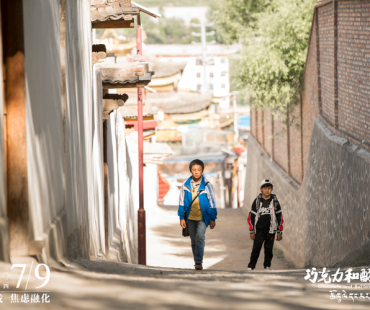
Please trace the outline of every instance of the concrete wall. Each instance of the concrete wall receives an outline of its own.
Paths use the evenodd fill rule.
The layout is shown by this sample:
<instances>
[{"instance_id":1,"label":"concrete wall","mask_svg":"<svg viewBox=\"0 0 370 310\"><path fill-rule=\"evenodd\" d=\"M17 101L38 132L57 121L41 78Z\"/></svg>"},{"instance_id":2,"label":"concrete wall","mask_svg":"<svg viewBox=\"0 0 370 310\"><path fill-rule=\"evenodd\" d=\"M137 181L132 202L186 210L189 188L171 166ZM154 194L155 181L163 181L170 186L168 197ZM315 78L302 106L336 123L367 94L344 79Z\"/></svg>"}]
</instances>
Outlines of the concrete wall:
<instances>
[{"instance_id":1,"label":"concrete wall","mask_svg":"<svg viewBox=\"0 0 370 310\"><path fill-rule=\"evenodd\" d=\"M125 123L119 110L110 113L110 117L107 121L107 150L108 172L108 214L109 240L108 238L109 250L106 257L116 259L120 261L132 263L137 263L137 225L138 195L137 160L137 140L132 143L125 136Z\"/></svg>"},{"instance_id":2,"label":"concrete wall","mask_svg":"<svg viewBox=\"0 0 370 310\"><path fill-rule=\"evenodd\" d=\"M260 181L264 178L271 178L275 185L274 190L282 206L284 221L284 241L275 244L284 251L285 256L299 267L309 264L320 266L324 266L341 261L348 253L367 243L370 239L370 196L368 192L370 181L370 153L350 145L348 140L336 135L317 117L314 126L306 173L301 187L299 191L284 175L264 154L264 153L252 137L249 142L248 149L247 180L245 190L245 207L248 212L253 201L259 191Z\"/></svg>"},{"instance_id":3,"label":"concrete wall","mask_svg":"<svg viewBox=\"0 0 370 310\"><path fill-rule=\"evenodd\" d=\"M25 72L27 111L27 155L30 221L29 236L30 240L34 240L35 249L30 249L33 254L39 254L45 240L46 246L43 251L44 255L51 250L49 240L52 222L57 223L65 213L64 206L63 163L63 129L62 106L62 79L60 61L59 0L36 0L23 2L25 53ZM59 244L53 244L52 247L63 248L63 236L58 236Z\"/></svg>"},{"instance_id":4,"label":"concrete wall","mask_svg":"<svg viewBox=\"0 0 370 310\"><path fill-rule=\"evenodd\" d=\"M103 154L103 133L102 100L103 96L102 91L102 80L100 71L95 71L94 74L93 86L94 94L93 99L92 122L92 165L90 168L92 171L92 176L90 184L89 198L91 202L90 222L90 256L98 257L103 257L105 253L105 235L104 212L104 177Z\"/></svg>"},{"instance_id":5,"label":"concrete wall","mask_svg":"<svg viewBox=\"0 0 370 310\"><path fill-rule=\"evenodd\" d=\"M90 253L90 246L89 212L91 208L89 197L89 183L91 179L92 139L92 88L91 41L90 1L86 0L66 1L66 101L65 124L65 142L66 154L65 161L67 232L68 255L73 258L78 257L88 258Z\"/></svg>"}]
</instances>

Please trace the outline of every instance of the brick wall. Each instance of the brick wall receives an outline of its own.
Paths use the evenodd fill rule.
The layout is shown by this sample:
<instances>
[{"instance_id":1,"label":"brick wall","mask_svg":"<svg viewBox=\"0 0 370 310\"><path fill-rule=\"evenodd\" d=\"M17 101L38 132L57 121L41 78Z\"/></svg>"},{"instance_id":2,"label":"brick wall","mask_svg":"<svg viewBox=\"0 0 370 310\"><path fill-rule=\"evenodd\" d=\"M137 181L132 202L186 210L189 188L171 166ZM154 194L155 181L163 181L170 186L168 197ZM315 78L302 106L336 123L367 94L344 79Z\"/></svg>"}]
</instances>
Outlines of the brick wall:
<instances>
[{"instance_id":1,"label":"brick wall","mask_svg":"<svg viewBox=\"0 0 370 310\"><path fill-rule=\"evenodd\" d=\"M295 107L293 112L289 114L289 144L288 142L289 150L290 170L290 174L293 179L299 183L301 183L303 177L302 164L302 141L301 118L301 103Z\"/></svg>"},{"instance_id":2,"label":"brick wall","mask_svg":"<svg viewBox=\"0 0 370 310\"><path fill-rule=\"evenodd\" d=\"M284 172L288 173L288 152L287 131L287 126L283 123L286 119L286 115L280 113L275 116L274 123L274 160L280 167Z\"/></svg>"},{"instance_id":3,"label":"brick wall","mask_svg":"<svg viewBox=\"0 0 370 310\"><path fill-rule=\"evenodd\" d=\"M263 122L263 113L262 109L257 109L257 120L258 124L257 135L257 139L260 144L263 145L263 133L264 129Z\"/></svg>"},{"instance_id":4,"label":"brick wall","mask_svg":"<svg viewBox=\"0 0 370 310\"><path fill-rule=\"evenodd\" d=\"M329 3L319 9L318 20L319 33L320 51L321 86L322 92L322 112L324 117L333 125L335 121L334 116L334 7L333 3Z\"/></svg>"},{"instance_id":5,"label":"brick wall","mask_svg":"<svg viewBox=\"0 0 370 310\"><path fill-rule=\"evenodd\" d=\"M271 158L272 156L272 152L273 142L272 135L273 137L272 124L272 118L271 111L267 110L265 111L264 112L264 147L267 153Z\"/></svg>"},{"instance_id":6,"label":"brick wall","mask_svg":"<svg viewBox=\"0 0 370 310\"><path fill-rule=\"evenodd\" d=\"M302 119L303 147L302 157L303 161L303 173L306 169L310 147L311 136L314 126L314 122L315 118L319 115L319 109L318 92L319 94L318 82L317 69L318 71L317 60L318 56L317 49L316 23L316 19L314 19L312 26L311 36L309 45L302 90L303 88L302 97Z\"/></svg>"},{"instance_id":7,"label":"brick wall","mask_svg":"<svg viewBox=\"0 0 370 310\"><path fill-rule=\"evenodd\" d=\"M315 118L320 116L335 133L344 136L351 143L370 151L370 38L369 34L370 22L370 0L326 0L321 2L316 6L311 30L309 46L305 70L300 104L289 117L290 128L286 128L282 121L285 116L281 115L272 121L270 117L271 113L267 111L252 112L252 136L256 138L265 151L275 162L288 178L298 184L302 183L307 164ZM297 119L296 125L292 124L292 118ZM273 140L268 139L273 134Z\"/></svg>"},{"instance_id":8,"label":"brick wall","mask_svg":"<svg viewBox=\"0 0 370 310\"><path fill-rule=\"evenodd\" d=\"M370 37L369 33L370 25L370 1L339 1L338 4L338 128L360 140L364 140L370 143L370 106L369 102L370 96Z\"/></svg>"}]
</instances>

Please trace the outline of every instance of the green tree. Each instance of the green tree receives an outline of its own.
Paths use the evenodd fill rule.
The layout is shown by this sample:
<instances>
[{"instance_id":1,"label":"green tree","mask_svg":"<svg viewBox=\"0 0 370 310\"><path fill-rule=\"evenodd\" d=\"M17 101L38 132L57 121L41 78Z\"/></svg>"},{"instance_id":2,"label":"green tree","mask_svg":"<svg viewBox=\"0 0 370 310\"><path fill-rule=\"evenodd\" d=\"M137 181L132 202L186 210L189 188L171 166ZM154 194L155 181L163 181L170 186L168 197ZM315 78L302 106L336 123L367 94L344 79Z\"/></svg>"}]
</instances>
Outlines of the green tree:
<instances>
[{"instance_id":1,"label":"green tree","mask_svg":"<svg viewBox=\"0 0 370 310\"><path fill-rule=\"evenodd\" d=\"M261 2L260 11L251 13L249 18L239 19L249 23L235 36L234 41L238 40L243 42L244 47L242 53L233 57L231 61L231 83L238 89L244 92L254 106L262 106L283 111L297 102L297 92L299 94L307 53L309 34L315 0L272 0L267 4L266 0ZM231 0L226 0L225 2L245 3L249 1ZM237 25L231 25L226 32L231 31Z\"/></svg>"}]
</instances>

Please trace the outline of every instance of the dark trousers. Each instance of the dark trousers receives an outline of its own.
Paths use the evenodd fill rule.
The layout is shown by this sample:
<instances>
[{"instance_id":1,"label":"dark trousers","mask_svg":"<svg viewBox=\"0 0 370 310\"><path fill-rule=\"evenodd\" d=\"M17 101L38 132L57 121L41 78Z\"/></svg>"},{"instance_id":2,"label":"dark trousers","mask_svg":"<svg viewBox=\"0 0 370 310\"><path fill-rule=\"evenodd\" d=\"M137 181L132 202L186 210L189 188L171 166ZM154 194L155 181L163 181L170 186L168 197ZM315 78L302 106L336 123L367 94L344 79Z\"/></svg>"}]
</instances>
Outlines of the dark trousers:
<instances>
[{"instance_id":1,"label":"dark trousers","mask_svg":"<svg viewBox=\"0 0 370 310\"><path fill-rule=\"evenodd\" d=\"M264 267L271 267L271 261L273 257L273 248L275 236L275 234L271 234L267 231L257 230L254 242L249 265L248 263L248 268L250 268L254 269L258 260L263 243L264 243L264 250L265 256L264 263Z\"/></svg>"}]
</instances>

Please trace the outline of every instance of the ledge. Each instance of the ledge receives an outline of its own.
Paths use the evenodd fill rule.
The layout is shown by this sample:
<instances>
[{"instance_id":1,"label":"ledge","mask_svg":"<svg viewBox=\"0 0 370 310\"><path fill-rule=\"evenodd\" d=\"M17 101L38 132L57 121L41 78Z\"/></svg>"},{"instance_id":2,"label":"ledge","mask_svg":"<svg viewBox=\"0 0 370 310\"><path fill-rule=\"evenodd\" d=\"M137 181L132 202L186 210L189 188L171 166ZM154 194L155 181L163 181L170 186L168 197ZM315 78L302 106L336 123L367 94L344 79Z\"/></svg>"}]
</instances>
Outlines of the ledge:
<instances>
[{"instance_id":1,"label":"ledge","mask_svg":"<svg viewBox=\"0 0 370 310\"><path fill-rule=\"evenodd\" d=\"M95 64L100 62L100 60L106 59L106 46L103 44L94 44L92 47L92 65L96 65Z\"/></svg>"},{"instance_id":2,"label":"ledge","mask_svg":"<svg viewBox=\"0 0 370 310\"><path fill-rule=\"evenodd\" d=\"M91 0L91 4L90 8L91 12L91 20L93 28L133 28L133 17L139 14L140 10L132 5L131 0ZM122 24L121 27L118 26L118 22ZM113 21L113 23L108 23Z\"/></svg>"},{"instance_id":3,"label":"ledge","mask_svg":"<svg viewBox=\"0 0 370 310\"><path fill-rule=\"evenodd\" d=\"M120 88L136 88L143 87L149 84L154 73L153 71L149 71L149 64L145 62L131 62L133 63L115 64L110 63L101 65L100 69L102 77L103 89Z\"/></svg>"},{"instance_id":4,"label":"ledge","mask_svg":"<svg viewBox=\"0 0 370 310\"><path fill-rule=\"evenodd\" d=\"M103 111L107 111L111 112L112 110L116 110L120 107L124 106L125 103L128 99L128 95L126 94L121 94L123 95L117 94L106 94L103 98Z\"/></svg>"}]
</instances>

